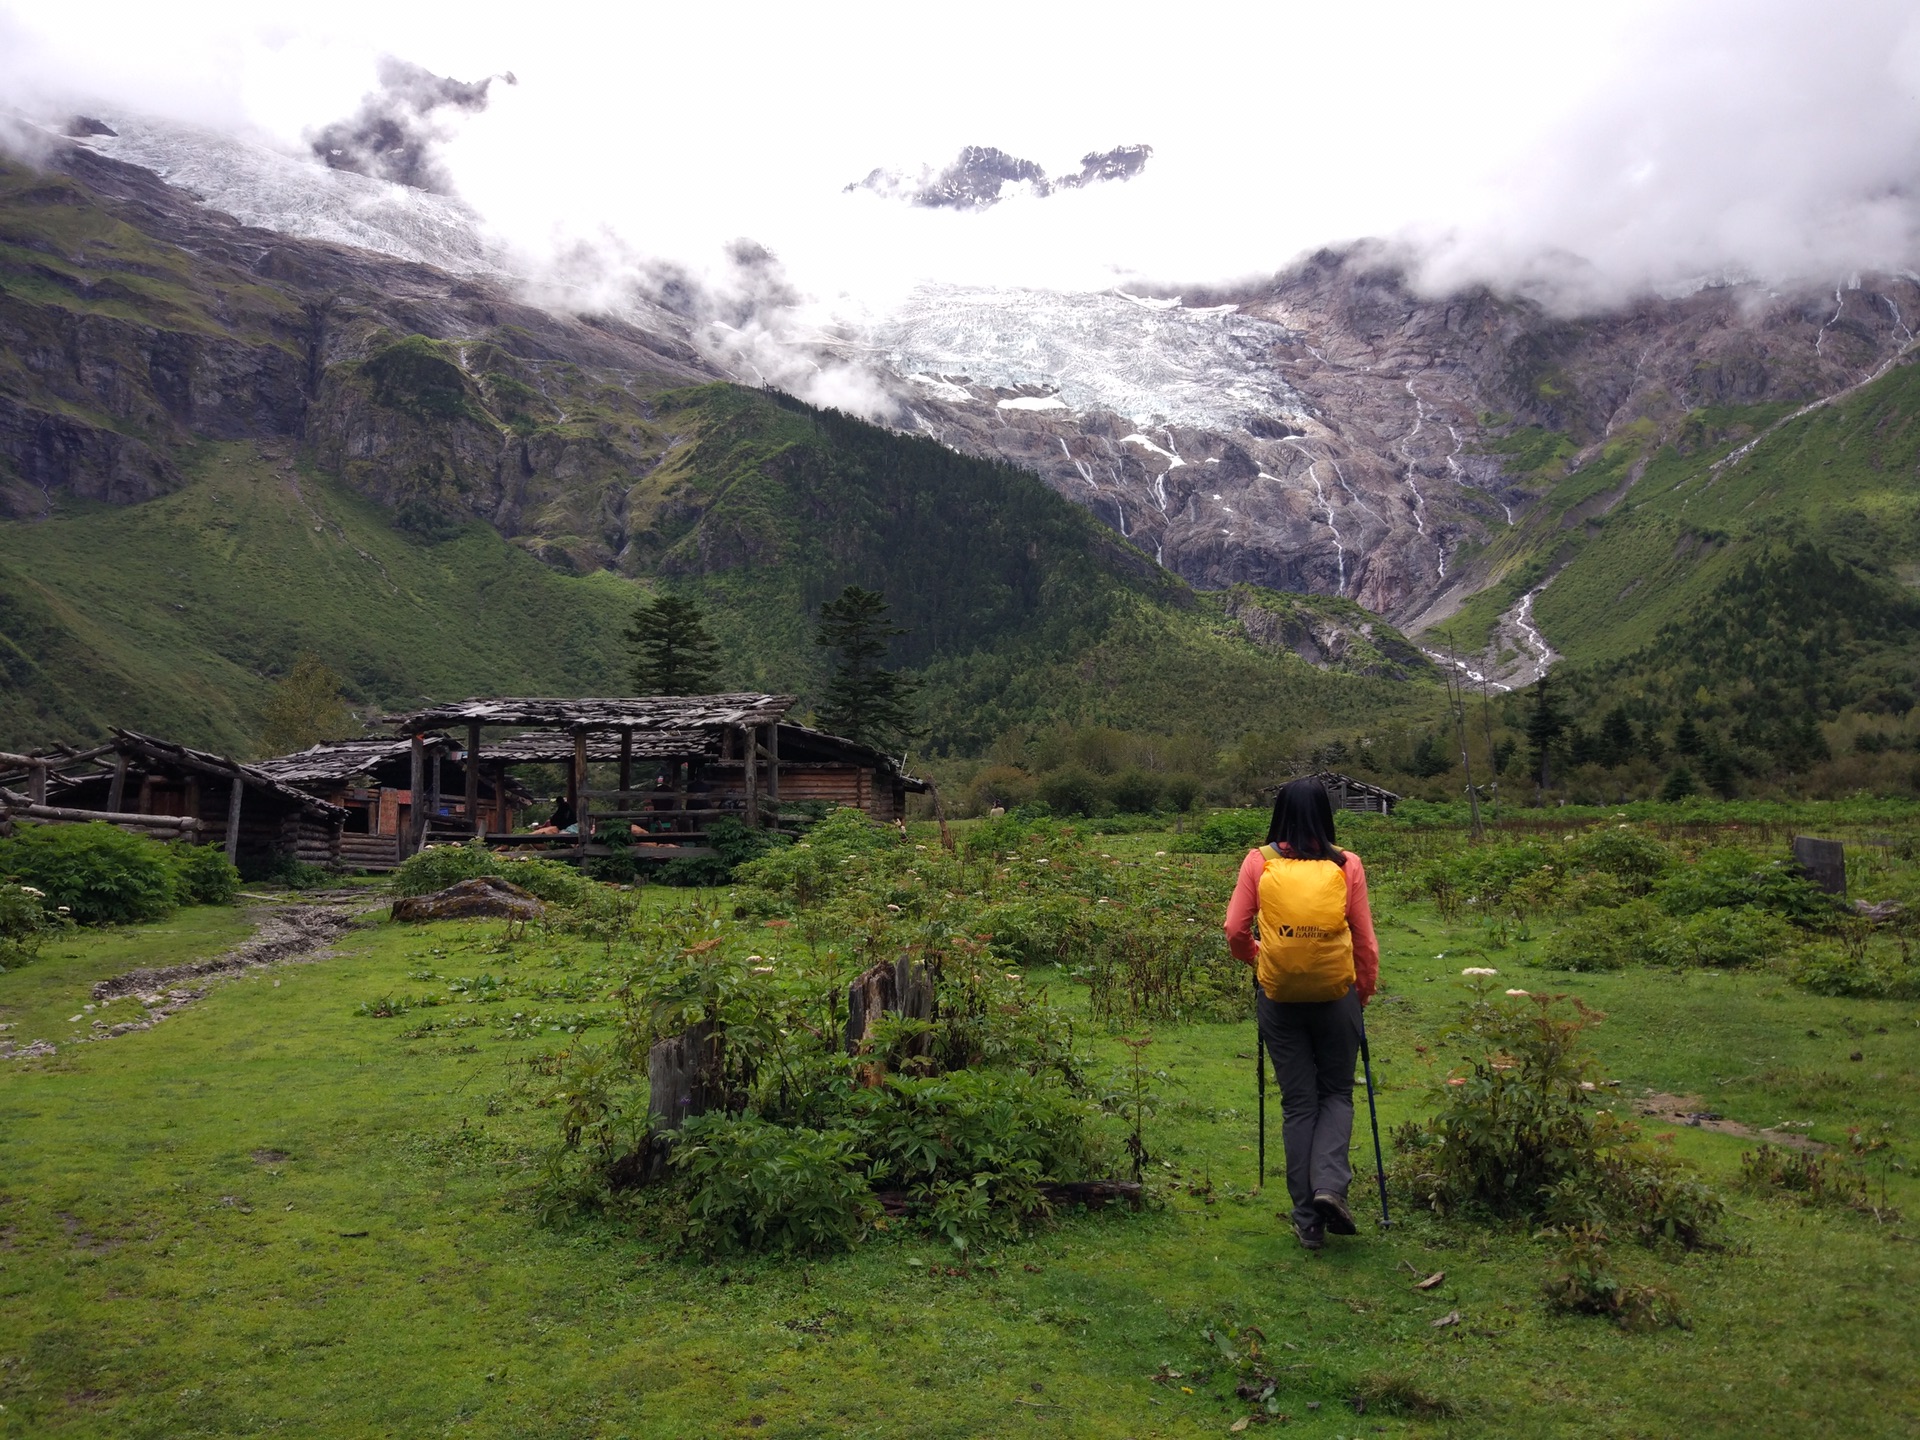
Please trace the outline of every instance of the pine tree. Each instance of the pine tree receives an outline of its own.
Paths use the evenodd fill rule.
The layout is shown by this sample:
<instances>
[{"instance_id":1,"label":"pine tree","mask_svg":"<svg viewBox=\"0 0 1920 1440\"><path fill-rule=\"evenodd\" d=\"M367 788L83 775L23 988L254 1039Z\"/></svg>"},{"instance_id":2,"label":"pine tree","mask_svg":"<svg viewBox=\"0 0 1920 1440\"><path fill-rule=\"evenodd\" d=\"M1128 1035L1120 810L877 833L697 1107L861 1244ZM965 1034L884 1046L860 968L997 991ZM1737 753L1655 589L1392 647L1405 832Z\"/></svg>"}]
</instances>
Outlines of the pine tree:
<instances>
[{"instance_id":1,"label":"pine tree","mask_svg":"<svg viewBox=\"0 0 1920 1440\"><path fill-rule=\"evenodd\" d=\"M681 696L711 693L716 687L718 643L707 629L699 607L690 600L662 593L640 606L623 637L636 648L631 678L637 695Z\"/></svg>"},{"instance_id":2,"label":"pine tree","mask_svg":"<svg viewBox=\"0 0 1920 1440\"><path fill-rule=\"evenodd\" d=\"M288 675L276 685L265 707L263 740L269 754L278 755L302 750L320 742L345 738L354 728L353 717L341 695L341 678L314 654L301 651Z\"/></svg>"},{"instance_id":3,"label":"pine tree","mask_svg":"<svg viewBox=\"0 0 1920 1440\"><path fill-rule=\"evenodd\" d=\"M1540 788L1544 791L1551 786L1551 755L1553 747L1566 728L1566 720L1558 708L1549 687L1548 679L1543 676L1536 686L1534 709L1527 721L1526 732L1533 753L1534 765Z\"/></svg>"},{"instance_id":4,"label":"pine tree","mask_svg":"<svg viewBox=\"0 0 1920 1440\"><path fill-rule=\"evenodd\" d=\"M887 621L888 605L882 594L849 584L836 599L822 603L816 644L834 654L834 668L826 686L818 718L823 729L887 751L902 751L918 735L913 702L920 683L915 678L883 667L890 638L907 632Z\"/></svg>"}]
</instances>

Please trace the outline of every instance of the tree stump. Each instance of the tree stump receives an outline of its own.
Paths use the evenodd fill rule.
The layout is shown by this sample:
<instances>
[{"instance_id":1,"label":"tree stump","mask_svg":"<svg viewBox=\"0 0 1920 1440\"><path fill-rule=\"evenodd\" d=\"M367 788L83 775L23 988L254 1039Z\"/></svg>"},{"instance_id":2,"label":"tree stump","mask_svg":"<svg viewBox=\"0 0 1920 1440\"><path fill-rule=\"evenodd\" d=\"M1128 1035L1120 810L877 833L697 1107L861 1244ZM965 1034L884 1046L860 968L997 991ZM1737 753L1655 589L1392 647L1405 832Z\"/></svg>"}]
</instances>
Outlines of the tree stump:
<instances>
[{"instance_id":1,"label":"tree stump","mask_svg":"<svg viewBox=\"0 0 1920 1440\"><path fill-rule=\"evenodd\" d=\"M725 1030L707 1021L701 1021L679 1034L654 1043L648 1053L650 1129L657 1135L675 1131L688 1119L719 1107L724 1099L720 1076L720 1059Z\"/></svg>"},{"instance_id":2,"label":"tree stump","mask_svg":"<svg viewBox=\"0 0 1920 1440\"><path fill-rule=\"evenodd\" d=\"M848 1055L871 1054L875 1024L885 1016L931 1021L936 1010L933 979L925 964L903 955L896 963L880 962L849 984L845 1039ZM931 1051L931 1035L922 1034L911 1039L905 1052L912 1057L923 1057ZM885 1066L877 1061L865 1071L866 1084L878 1084Z\"/></svg>"}]
</instances>

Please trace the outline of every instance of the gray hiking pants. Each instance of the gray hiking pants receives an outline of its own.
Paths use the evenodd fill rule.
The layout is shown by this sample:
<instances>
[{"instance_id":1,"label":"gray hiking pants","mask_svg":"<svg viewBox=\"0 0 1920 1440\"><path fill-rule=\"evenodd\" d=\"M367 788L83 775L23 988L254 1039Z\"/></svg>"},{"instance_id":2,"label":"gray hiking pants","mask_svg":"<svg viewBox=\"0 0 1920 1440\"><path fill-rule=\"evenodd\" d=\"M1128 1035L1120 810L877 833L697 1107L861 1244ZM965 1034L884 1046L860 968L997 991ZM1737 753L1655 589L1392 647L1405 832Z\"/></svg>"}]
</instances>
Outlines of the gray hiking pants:
<instances>
[{"instance_id":1,"label":"gray hiking pants","mask_svg":"<svg viewBox=\"0 0 1920 1440\"><path fill-rule=\"evenodd\" d=\"M1287 1185L1296 1224L1316 1229L1321 1222L1311 1203L1315 1191L1327 1191L1345 1199L1352 1179L1349 1152L1354 1114L1352 1092L1360 1040L1362 1008L1357 988L1338 1000L1326 1002L1274 1002L1256 987L1257 1023L1281 1092Z\"/></svg>"}]
</instances>

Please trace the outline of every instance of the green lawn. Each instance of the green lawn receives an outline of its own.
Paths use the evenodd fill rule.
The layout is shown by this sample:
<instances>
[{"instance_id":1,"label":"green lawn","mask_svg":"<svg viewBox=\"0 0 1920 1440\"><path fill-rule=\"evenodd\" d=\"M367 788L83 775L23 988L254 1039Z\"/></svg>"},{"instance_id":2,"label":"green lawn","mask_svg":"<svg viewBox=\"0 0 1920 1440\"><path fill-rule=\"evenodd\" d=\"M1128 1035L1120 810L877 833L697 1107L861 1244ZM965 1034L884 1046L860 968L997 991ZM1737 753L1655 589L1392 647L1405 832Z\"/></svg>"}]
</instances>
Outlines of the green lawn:
<instances>
[{"instance_id":1,"label":"green lawn","mask_svg":"<svg viewBox=\"0 0 1920 1440\"><path fill-rule=\"evenodd\" d=\"M331 958L229 980L155 1029L99 1044L68 1045L91 981L127 968L216 952L242 932L237 912L196 910L139 930L81 933L0 979L0 1022L61 1045L57 1058L0 1065L0 1435L1135 1436L1221 1434L1250 1408L1206 1329L1258 1326L1291 1432L1306 1435L1911 1435L1919 1425L1920 1187L1896 1174L1892 1200L1914 1219L1888 1224L1733 1191L1743 1140L1681 1126L1672 1143L1727 1191L1726 1248L1669 1260L1620 1244L1619 1268L1678 1291L1691 1327L1630 1336L1601 1320L1555 1318L1541 1301L1548 1252L1526 1232L1406 1214L1382 1235L1361 1185L1362 1236L1310 1257L1292 1243L1278 1186L1256 1193L1251 1024L1164 1028L1148 1056L1168 1077L1147 1138L1157 1160L1153 1204L1143 1212L1080 1215L966 1263L924 1235L892 1229L842 1259L703 1264L655 1255L614 1228L543 1229L529 1209L530 1153L553 1129L510 1064L565 1037L501 1040L491 1024L408 1041L409 1018L357 1017L360 1001L420 990L416 972L558 976L584 971L600 952L577 941L506 945L497 922L361 930ZM1692 1095L1733 1120L1841 1139L1848 1124L1890 1122L1910 1150L1920 1112L1920 1004L1813 998L1771 973L1551 975L1524 966L1528 943L1489 949L1483 931L1381 898L1386 991L1370 1012L1384 1129L1430 1109L1429 1085L1452 1059L1431 1040L1459 998L1462 963L1492 964L1517 986L1569 990L1609 1013L1596 1041L1625 1098L1650 1090ZM1351 1408L1359 1392L1426 1398L1452 1414ZM1114 854L1151 855L1168 836L1103 839ZM1232 857L1192 857L1220 874L1223 901ZM1440 1269L1448 1278L1424 1294L1411 1281ZM1269 1161L1280 1163L1274 1096Z\"/></svg>"}]
</instances>

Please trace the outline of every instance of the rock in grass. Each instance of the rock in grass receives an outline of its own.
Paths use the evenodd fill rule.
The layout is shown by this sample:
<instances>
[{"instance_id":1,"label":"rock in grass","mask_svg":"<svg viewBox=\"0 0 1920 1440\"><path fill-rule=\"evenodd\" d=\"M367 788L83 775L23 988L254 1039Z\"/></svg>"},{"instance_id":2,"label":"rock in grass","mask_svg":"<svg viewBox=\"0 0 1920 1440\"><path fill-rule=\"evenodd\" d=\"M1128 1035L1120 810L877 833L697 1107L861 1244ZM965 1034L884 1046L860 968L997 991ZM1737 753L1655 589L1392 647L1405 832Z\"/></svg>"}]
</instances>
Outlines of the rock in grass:
<instances>
[{"instance_id":1,"label":"rock in grass","mask_svg":"<svg viewBox=\"0 0 1920 1440\"><path fill-rule=\"evenodd\" d=\"M432 894L399 898L391 907L390 918L395 921L419 922L450 919L485 918L536 919L543 913L543 904L530 893L500 878L484 876L464 880Z\"/></svg>"}]
</instances>

